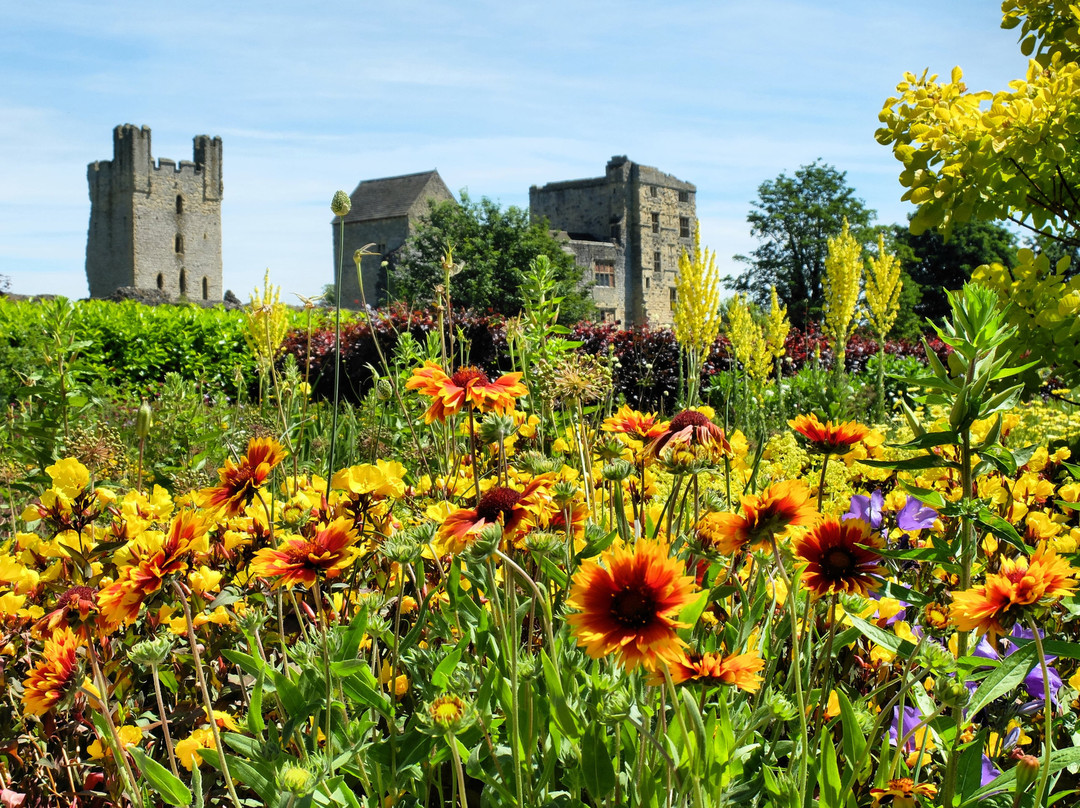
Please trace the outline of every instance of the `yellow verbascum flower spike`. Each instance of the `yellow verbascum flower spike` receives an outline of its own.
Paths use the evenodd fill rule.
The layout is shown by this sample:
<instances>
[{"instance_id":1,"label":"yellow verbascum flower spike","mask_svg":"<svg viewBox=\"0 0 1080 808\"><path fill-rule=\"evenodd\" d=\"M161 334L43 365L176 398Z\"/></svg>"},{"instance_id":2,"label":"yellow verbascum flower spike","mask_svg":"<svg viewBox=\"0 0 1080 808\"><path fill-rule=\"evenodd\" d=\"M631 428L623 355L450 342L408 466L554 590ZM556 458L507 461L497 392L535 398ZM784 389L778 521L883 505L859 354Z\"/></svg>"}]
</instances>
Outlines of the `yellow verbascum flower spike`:
<instances>
[{"instance_id":1,"label":"yellow verbascum flower spike","mask_svg":"<svg viewBox=\"0 0 1080 808\"><path fill-rule=\"evenodd\" d=\"M878 256L868 258L868 268L865 286L866 311L871 326L880 339L884 340L895 322L899 307L899 298L902 287L900 259L895 255L885 251L883 234L878 234Z\"/></svg>"},{"instance_id":2,"label":"yellow verbascum flower spike","mask_svg":"<svg viewBox=\"0 0 1080 808\"><path fill-rule=\"evenodd\" d=\"M828 254L825 261L825 271L823 280L825 304L824 309L824 330L832 343L837 366L842 368L848 339L851 333L859 297L862 268L861 246L851 233L846 217L841 234L828 239Z\"/></svg>"}]
</instances>

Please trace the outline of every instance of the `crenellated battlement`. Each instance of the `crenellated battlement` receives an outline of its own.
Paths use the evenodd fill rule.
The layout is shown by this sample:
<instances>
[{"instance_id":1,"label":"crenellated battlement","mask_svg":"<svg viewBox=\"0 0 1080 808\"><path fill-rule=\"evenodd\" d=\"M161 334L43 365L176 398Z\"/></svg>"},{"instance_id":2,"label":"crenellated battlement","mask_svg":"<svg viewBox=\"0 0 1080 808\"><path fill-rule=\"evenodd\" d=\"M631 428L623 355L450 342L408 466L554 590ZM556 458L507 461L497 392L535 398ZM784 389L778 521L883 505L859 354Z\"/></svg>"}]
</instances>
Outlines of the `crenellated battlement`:
<instances>
[{"instance_id":1,"label":"crenellated battlement","mask_svg":"<svg viewBox=\"0 0 1080 808\"><path fill-rule=\"evenodd\" d=\"M220 204L222 193L222 138L199 135L193 139L193 160L153 159L150 127L125 124L113 129L113 159L90 162L87 172L91 209L86 265L91 297L107 296L121 286L157 289L175 298L221 300L222 289Z\"/></svg>"}]
</instances>

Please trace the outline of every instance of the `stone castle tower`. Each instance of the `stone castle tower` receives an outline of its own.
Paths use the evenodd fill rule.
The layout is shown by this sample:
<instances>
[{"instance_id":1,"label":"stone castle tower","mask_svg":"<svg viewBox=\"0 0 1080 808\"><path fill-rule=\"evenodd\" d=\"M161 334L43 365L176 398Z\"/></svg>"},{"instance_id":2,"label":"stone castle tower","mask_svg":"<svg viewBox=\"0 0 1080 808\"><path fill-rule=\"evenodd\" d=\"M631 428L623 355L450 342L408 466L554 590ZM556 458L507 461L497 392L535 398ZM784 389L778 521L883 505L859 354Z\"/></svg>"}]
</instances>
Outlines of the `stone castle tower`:
<instances>
[{"instance_id":1,"label":"stone castle tower","mask_svg":"<svg viewBox=\"0 0 1080 808\"><path fill-rule=\"evenodd\" d=\"M693 235L697 227L695 186L649 166L635 163L620 155L609 160L604 177L556 182L530 188L530 215L535 219L546 218L551 228L567 233L567 245L585 271L584 280L593 282L593 298L603 319L633 324L672 325L675 306L679 256L693 250Z\"/></svg>"},{"instance_id":2,"label":"stone castle tower","mask_svg":"<svg viewBox=\"0 0 1080 808\"><path fill-rule=\"evenodd\" d=\"M86 270L91 298L107 297L121 287L160 291L172 298L208 301L222 300L222 242L221 238L222 138L199 135L194 138L194 161L159 159L155 165L151 152L151 129L127 124L113 130L113 160L94 162L87 167L91 209L86 255Z\"/></svg>"}]
</instances>

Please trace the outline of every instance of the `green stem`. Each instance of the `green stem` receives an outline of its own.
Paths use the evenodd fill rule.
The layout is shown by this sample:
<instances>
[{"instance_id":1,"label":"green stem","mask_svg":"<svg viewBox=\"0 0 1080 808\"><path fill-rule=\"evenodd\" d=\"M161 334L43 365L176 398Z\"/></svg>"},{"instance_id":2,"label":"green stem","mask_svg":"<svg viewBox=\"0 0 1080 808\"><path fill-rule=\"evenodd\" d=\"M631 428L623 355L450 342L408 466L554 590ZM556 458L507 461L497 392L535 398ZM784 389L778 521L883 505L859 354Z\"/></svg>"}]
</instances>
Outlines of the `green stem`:
<instances>
[{"instance_id":1,"label":"green stem","mask_svg":"<svg viewBox=\"0 0 1080 808\"><path fill-rule=\"evenodd\" d=\"M805 699L803 689L801 663L798 636L798 616L795 591L791 580L785 570L782 557L774 535L770 533L770 540L777 563L777 571L787 590L786 604L788 608L791 625L792 668L789 675L795 676L795 688L801 738L802 742L799 755L798 791L799 795L807 795L808 744L809 740Z\"/></svg>"},{"instance_id":2,"label":"green stem","mask_svg":"<svg viewBox=\"0 0 1080 808\"><path fill-rule=\"evenodd\" d=\"M1034 619L1029 619L1029 627L1032 631L1044 684L1044 752L1042 765L1033 805L1037 808L1041 807L1049 776L1052 752L1052 725L1053 709L1047 661L1039 628Z\"/></svg>"}]
</instances>

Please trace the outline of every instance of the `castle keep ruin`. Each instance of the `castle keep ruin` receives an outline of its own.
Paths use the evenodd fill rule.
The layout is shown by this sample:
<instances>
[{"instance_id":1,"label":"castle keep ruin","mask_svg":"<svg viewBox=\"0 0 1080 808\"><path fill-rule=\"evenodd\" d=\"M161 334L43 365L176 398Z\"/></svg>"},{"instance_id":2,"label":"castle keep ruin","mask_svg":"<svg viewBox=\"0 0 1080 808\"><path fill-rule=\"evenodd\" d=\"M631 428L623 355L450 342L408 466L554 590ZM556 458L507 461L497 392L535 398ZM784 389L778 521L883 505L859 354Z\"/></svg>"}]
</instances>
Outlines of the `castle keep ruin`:
<instances>
[{"instance_id":1,"label":"castle keep ruin","mask_svg":"<svg viewBox=\"0 0 1080 808\"><path fill-rule=\"evenodd\" d=\"M113 160L94 162L87 167L91 209L86 256L86 270L91 298L107 297L123 286L160 291L171 298L210 301L222 300L221 200L222 196L222 138L203 135L195 136L193 161L160 158L155 165L151 152L151 133L149 127L126 124L113 129Z\"/></svg>"},{"instance_id":2,"label":"castle keep ruin","mask_svg":"<svg viewBox=\"0 0 1080 808\"><path fill-rule=\"evenodd\" d=\"M653 168L629 161L624 155L609 160L604 177L548 183L530 188L530 213L534 219L546 218L551 228L567 233L567 245L585 271L584 280L593 282L593 297L602 319L632 324L671 326L675 307L679 257L684 251L692 253L696 220L695 186Z\"/></svg>"}]
</instances>

